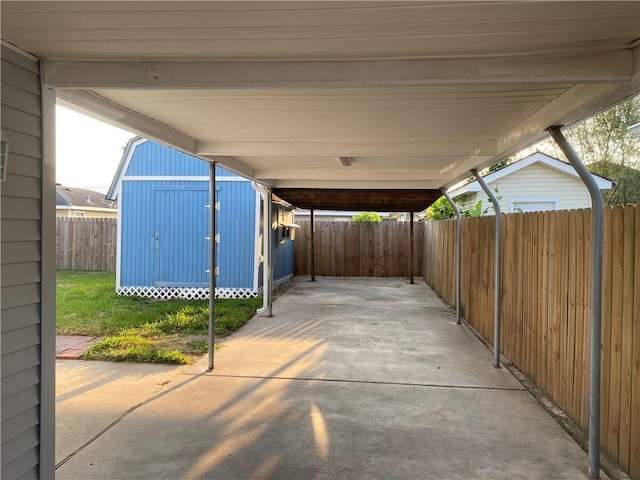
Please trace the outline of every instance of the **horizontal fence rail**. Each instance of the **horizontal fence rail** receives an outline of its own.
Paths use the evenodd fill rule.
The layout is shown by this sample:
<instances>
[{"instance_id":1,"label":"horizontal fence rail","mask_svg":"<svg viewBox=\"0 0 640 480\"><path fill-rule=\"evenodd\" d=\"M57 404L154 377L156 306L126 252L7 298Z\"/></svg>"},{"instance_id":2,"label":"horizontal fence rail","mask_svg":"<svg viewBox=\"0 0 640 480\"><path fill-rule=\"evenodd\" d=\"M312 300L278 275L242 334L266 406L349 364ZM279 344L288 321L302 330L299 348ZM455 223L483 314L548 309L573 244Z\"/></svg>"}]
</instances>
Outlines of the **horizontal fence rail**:
<instances>
[{"instance_id":1,"label":"horizontal fence rail","mask_svg":"<svg viewBox=\"0 0 640 480\"><path fill-rule=\"evenodd\" d=\"M383 222L375 224L367 224L344 221L317 221L315 228L316 275L327 276L405 277L409 275L410 247L409 222ZM311 225L309 221L302 221L296 235L294 247L294 275L311 275ZM422 270L424 247L424 222L414 222L414 261L413 272L415 276L420 276Z\"/></svg>"},{"instance_id":2,"label":"horizontal fence rail","mask_svg":"<svg viewBox=\"0 0 640 480\"><path fill-rule=\"evenodd\" d=\"M590 239L590 209L505 215L503 219L502 314L502 352L586 432L588 424ZM604 208L604 229L602 308L602 341L601 438L603 451L635 480L640 480L640 206ZM463 317L489 342L493 337L493 269L494 217L463 219L462 250L462 285L461 300ZM426 222L424 279L450 305L455 304L454 254L455 250L455 221Z\"/></svg>"},{"instance_id":3,"label":"horizontal fence rail","mask_svg":"<svg viewBox=\"0 0 640 480\"><path fill-rule=\"evenodd\" d=\"M114 272L116 267L117 225L117 218L83 218L57 217L56 230L57 268L63 270L76 270Z\"/></svg>"}]
</instances>

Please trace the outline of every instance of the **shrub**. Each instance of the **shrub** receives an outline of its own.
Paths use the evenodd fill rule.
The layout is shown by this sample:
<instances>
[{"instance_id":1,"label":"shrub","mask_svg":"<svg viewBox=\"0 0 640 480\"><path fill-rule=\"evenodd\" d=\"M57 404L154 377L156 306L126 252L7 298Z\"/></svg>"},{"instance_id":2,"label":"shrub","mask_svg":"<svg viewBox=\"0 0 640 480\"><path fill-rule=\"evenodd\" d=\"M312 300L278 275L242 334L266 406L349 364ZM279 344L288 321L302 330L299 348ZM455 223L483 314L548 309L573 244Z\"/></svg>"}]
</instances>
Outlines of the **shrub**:
<instances>
[{"instance_id":1,"label":"shrub","mask_svg":"<svg viewBox=\"0 0 640 480\"><path fill-rule=\"evenodd\" d=\"M353 216L352 220L357 223L373 224L381 222L382 220L381 216L376 212L360 212Z\"/></svg>"}]
</instances>

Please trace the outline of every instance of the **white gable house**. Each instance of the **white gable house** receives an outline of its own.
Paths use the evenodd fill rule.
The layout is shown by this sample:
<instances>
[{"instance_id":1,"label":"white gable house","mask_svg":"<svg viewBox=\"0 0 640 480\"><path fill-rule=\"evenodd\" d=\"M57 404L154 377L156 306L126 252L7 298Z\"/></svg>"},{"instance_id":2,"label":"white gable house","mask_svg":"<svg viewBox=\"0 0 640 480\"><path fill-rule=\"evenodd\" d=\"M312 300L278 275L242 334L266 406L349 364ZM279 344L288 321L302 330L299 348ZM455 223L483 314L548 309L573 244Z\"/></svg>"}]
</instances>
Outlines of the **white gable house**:
<instances>
[{"instance_id":1,"label":"white gable house","mask_svg":"<svg viewBox=\"0 0 640 480\"><path fill-rule=\"evenodd\" d=\"M483 177L488 186L496 193L503 213L591 208L589 193L573 167L567 163L538 152ZM472 208L481 199L483 207L492 211L491 203L476 180L448 193L464 209ZM596 175L592 175L602 191L612 188L612 181Z\"/></svg>"}]
</instances>

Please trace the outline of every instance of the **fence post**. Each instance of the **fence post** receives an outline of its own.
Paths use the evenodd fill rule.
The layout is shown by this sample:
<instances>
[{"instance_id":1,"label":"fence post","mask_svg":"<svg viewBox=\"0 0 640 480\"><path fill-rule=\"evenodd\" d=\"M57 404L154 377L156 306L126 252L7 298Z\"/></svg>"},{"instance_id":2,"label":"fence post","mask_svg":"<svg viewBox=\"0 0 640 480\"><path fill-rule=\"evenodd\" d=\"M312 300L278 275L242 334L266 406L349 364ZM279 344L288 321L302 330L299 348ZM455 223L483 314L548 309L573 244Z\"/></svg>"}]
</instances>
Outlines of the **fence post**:
<instances>
[{"instance_id":1,"label":"fence post","mask_svg":"<svg viewBox=\"0 0 640 480\"><path fill-rule=\"evenodd\" d=\"M461 214L457 206L444 187L441 191L452 207L456 215L456 238L455 261L455 292L456 314L456 320L459 325L461 322L460 296L461 288Z\"/></svg>"},{"instance_id":2,"label":"fence post","mask_svg":"<svg viewBox=\"0 0 640 480\"><path fill-rule=\"evenodd\" d=\"M413 270L414 264L414 213L410 211L410 229L409 227L410 233L410 249L409 270L410 284L414 284L414 274Z\"/></svg>"},{"instance_id":3,"label":"fence post","mask_svg":"<svg viewBox=\"0 0 640 480\"><path fill-rule=\"evenodd\" d=\"M311 245L311 282L315 282L316 267L315 248L315 224L314 209L310 209L310 225L311 229L310 233Z\"/></svg>"}]
</instances>

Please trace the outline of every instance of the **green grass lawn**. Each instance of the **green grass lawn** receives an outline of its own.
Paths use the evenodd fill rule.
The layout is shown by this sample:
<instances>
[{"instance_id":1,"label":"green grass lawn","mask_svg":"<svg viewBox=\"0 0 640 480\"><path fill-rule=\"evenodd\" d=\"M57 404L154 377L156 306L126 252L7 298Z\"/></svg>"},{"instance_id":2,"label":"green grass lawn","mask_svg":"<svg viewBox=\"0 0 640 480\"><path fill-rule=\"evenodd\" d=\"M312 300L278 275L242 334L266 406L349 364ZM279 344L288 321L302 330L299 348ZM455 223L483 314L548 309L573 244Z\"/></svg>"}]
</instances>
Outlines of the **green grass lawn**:
<instances>
[{"instance_id":1,"label":"green grass lawn","mask_svg":"<svg viewBox=\"0 0 640 480\"><path fill-rule=\"evenodd\" d=\"M115 274L98 272L58 271L57 276L57 334L105 336L103 340L93 345L85 354L85 358L109 360L174 363L189 363L205 353L207 349L206 335L208 328L208 300L157 300L139 297L119 296L115 294ZM216 301L216 336L225 336L237 330L250 319L261 304L261 299L232 300L222 299Z\"/></svg>"}]
</instances>

